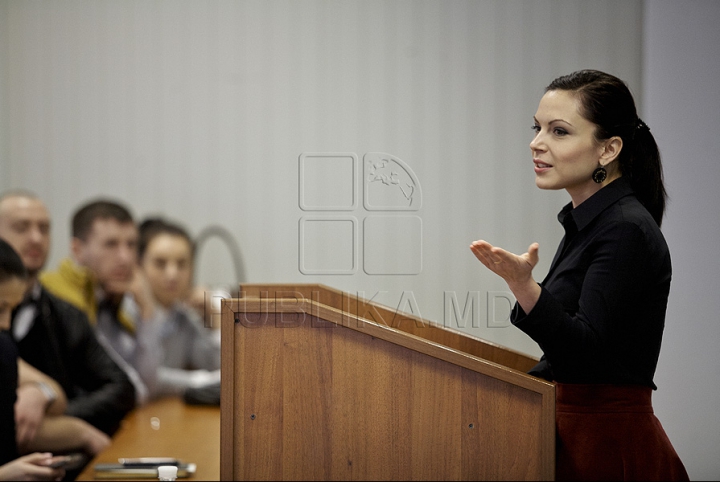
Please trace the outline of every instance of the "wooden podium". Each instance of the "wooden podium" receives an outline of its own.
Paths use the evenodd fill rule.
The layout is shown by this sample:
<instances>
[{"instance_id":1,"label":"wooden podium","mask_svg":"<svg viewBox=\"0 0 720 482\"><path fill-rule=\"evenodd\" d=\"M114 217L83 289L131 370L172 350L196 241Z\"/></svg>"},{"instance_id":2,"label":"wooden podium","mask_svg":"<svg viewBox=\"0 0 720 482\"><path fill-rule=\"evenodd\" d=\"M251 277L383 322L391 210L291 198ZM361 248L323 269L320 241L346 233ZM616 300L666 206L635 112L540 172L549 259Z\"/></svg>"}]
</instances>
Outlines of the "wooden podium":
<instances>
[{"instance_id":1,"label":"wooden podium","mask_svg":"<svg viewBox=\"0 0 720 482\"><path fill-rule=\"evenodd\" d=\"M525 374L538 360L511 350L321 285L270 285L242 284L239 299L222 301L222 367L220 480L552 480L555 467L555 385Z\"/></svg>"}]
</instances>

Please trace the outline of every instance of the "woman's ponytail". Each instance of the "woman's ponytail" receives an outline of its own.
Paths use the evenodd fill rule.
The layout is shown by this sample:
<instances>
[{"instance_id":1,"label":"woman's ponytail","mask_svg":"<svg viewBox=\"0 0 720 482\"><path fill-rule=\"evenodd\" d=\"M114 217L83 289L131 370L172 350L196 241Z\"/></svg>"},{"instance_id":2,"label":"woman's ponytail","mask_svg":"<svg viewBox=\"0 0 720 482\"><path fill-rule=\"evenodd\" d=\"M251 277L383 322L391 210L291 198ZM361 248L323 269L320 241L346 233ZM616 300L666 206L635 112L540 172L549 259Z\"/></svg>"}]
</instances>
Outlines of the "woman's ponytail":
<instances>
[{"instance_id":1,"label":"woman's ponytail","mask_svg":"<svg viewBox=\"0 0 720 482\"><path fill-rule=\"evenodd\" d=\"M624 158L626 166L620 163L621 172L625 175L629 175L632 186L638 198L650 213L659 227L661 225L666 203L667 194L665 189L660 154L655 140L649 128L642 120L638 118L637 125L630 140L629 155Z\"/></svg>"}]
</instances>

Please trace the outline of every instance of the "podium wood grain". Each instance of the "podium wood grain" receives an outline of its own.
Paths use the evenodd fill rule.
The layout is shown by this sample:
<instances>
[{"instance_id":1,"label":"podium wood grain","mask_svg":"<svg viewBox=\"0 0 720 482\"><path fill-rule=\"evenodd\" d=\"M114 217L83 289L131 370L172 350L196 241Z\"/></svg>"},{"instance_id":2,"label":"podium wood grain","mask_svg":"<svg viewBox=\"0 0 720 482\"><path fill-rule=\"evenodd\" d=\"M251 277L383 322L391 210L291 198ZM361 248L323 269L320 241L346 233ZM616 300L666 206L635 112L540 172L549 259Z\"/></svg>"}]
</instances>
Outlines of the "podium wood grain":
<instances>
[{"instance_id":1,"label":"podium wood grain","mask_svg":"<svg viewBox=\"0 0 720 482\"><path fill-rule=\"evenodd\" d=\"M223 302L222 329L223 357L221 455L221 478L239 480L507 480L546 480L554 478L554 386L518 371L536 360L477 339L473 339L406 315L390 317L391 311L318 285L243 285L242 298ZM372 315L365 317L356 316L359 310Z\"/></svg>"}]
</instances>

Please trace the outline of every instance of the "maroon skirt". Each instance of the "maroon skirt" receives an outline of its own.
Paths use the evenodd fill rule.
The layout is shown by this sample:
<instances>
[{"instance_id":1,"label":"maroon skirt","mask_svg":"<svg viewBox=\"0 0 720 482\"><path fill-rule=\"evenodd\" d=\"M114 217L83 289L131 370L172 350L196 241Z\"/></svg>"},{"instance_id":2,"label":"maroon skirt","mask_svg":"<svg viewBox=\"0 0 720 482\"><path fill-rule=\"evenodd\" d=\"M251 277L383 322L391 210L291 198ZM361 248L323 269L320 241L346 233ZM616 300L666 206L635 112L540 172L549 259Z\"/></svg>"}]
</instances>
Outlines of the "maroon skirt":
<instances>
[{"instance_id":1,"label":"maroon skirt","mask_svg":"<svg viewBox=\"0 0 720 482\"><path fill-rule=\"evenodd\" d=\"M556 384L556 425L557 429L556 480L689 480L687 472L653 411L651 400L652 388L640 386Z\"/></svg>"}]
</instances>

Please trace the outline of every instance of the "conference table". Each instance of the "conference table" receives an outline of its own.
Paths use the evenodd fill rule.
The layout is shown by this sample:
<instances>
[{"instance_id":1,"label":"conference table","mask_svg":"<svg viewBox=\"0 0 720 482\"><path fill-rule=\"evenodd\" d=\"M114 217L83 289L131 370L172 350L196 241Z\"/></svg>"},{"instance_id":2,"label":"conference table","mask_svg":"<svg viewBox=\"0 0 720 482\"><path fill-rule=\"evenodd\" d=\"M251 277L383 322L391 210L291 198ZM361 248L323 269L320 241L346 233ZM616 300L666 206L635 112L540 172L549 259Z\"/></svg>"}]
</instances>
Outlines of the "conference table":
<instances>
[{"instance_id":1,"label":"conference table","mask_svg":"<svg viewBox=\"0 0 720 482\"><path fill-rule=\"evenodd\" d=\"M94 466L98 463L117 463L119 458L154 457L173 457L188 463L195 463L197 467L196 472L191 478L177 480L220 480L220 408L216 406L203 406L187 405L179 398L170 397L157 400L136 409L126 416L112 440L112 444L89 463L76 480L96 480Z\"/></svg>"}]
</instances>

